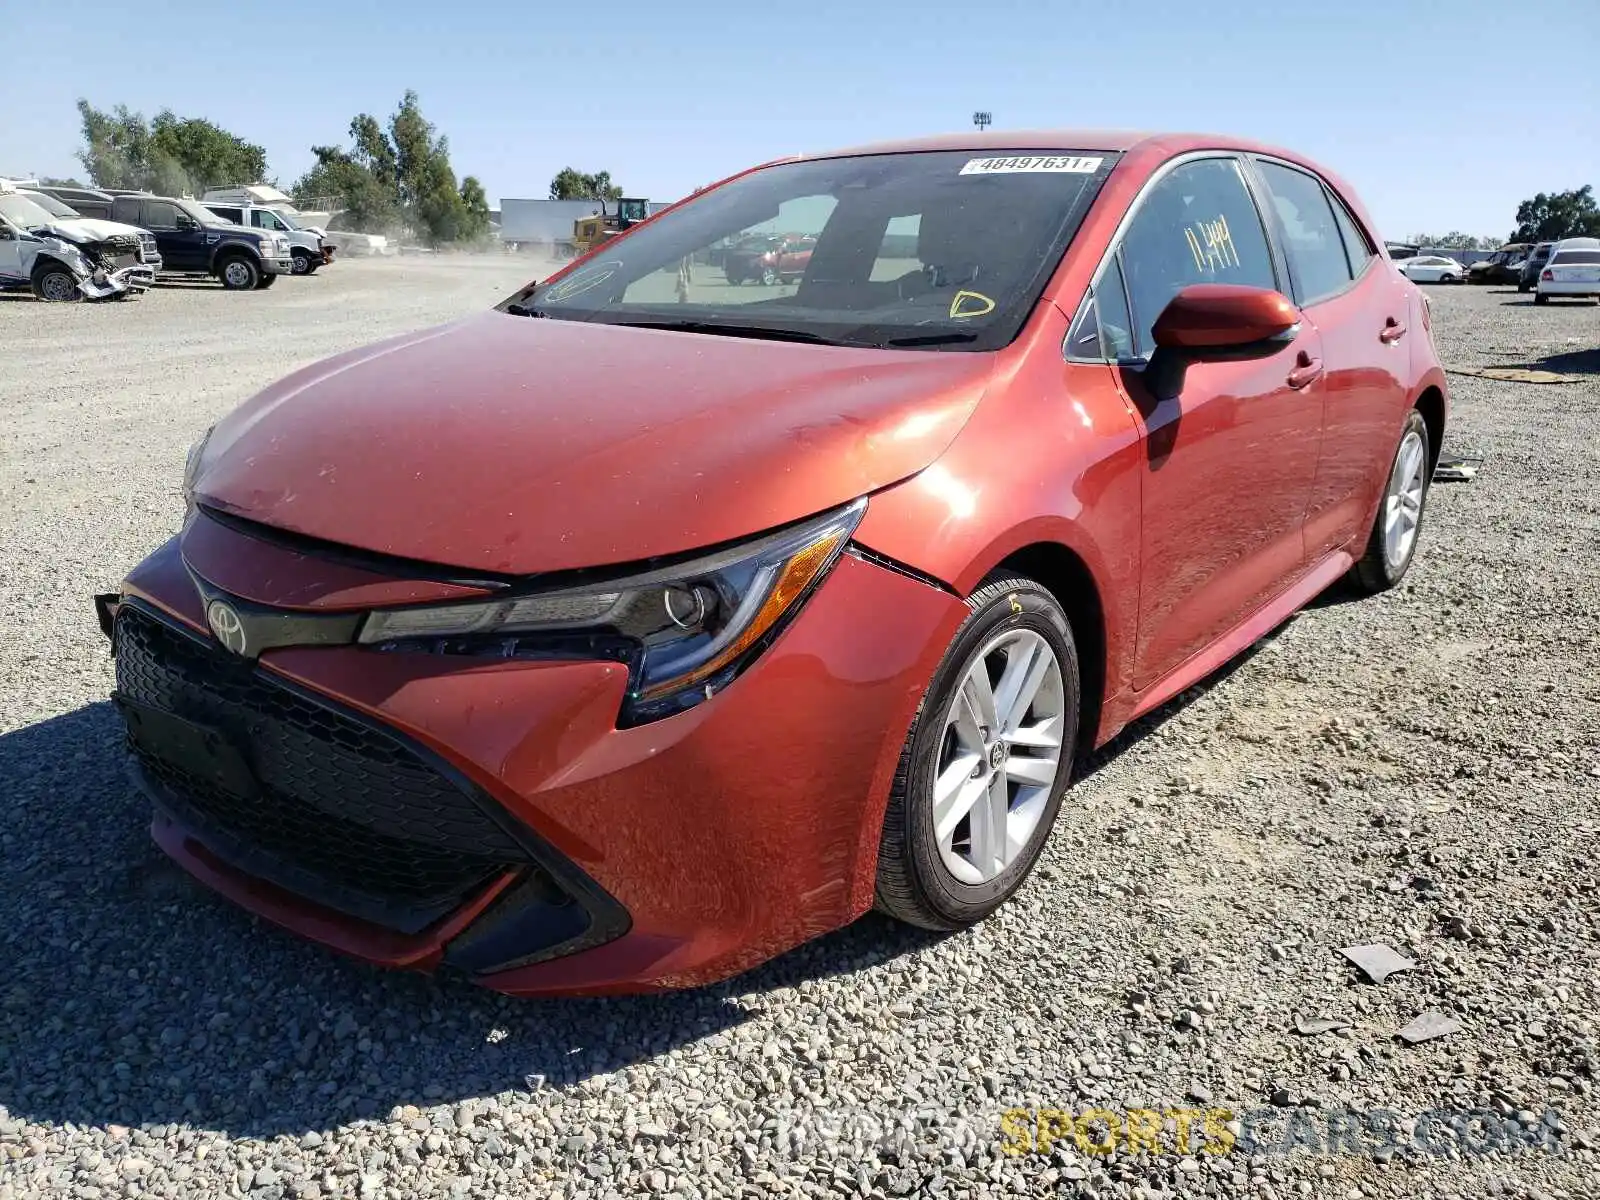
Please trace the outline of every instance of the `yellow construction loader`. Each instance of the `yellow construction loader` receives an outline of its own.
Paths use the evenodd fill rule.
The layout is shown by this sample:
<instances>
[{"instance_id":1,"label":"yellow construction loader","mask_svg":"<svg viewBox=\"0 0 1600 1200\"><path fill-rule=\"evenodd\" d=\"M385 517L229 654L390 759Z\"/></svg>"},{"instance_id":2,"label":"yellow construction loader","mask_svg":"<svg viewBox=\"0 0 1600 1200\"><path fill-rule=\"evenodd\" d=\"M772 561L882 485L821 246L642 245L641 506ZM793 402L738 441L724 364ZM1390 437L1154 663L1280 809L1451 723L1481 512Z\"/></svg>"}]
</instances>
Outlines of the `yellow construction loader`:
<instances>
[{"instance_id":1,"label":"yellow construction loader","mask_svg":"<svg viewBox=\"0 0 1600 1200\"><path fill-rule=\"evenodd\" d=\"M648 215L648 200L635 198L624 198L617 201L617 211L613 215L606 212L605 201L600 201L600 212L574 221L573 238L575 253L580 256L635 224L645 220Z\"/></svg>"}]
</instances>

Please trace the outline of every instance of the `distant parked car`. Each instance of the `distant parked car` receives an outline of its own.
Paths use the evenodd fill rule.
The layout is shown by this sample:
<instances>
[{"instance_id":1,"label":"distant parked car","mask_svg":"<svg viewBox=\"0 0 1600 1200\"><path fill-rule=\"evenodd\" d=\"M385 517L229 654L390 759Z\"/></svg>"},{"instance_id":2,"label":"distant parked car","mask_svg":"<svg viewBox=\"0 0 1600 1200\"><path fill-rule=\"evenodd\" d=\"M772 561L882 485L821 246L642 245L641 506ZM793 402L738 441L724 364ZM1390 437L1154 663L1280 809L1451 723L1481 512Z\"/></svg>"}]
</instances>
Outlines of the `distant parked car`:
<instances>
[{"instance_id":1,"label":"distant parked car","mask_svg":"<svg viewBox=\"0 0 1600 1200\"><path fill-rule=\"evenodd\" d=\"M1600 299L1600 238L1583 237L1566 239L1555 244L1547 264L1540 272L1535 299L1535 304L1547 304L1552 297L1579 297Z\"/></svg>"},{"instance_id":2,"label":"distant parked car","mask_svg":"<svg viewBox=\"0 0 1600 1200\"><path fill-rule=\"evenodd\" d=\"M167 272L216 276L228 290L249 290L271 286L278 275L293 272L289 242L280 234L229 224L192 199L136 193L115 195L112 213L117 220L137 225L154 233Z\"/></svg>"},{"instance_id":3,"label":"distant parked car","mask_svg":"<svg viewBox=\"0 0 1600 1200\"><path fill-rule=\"evenodd\" d=\"M1536 245L1524 261L1519 277L1517 287L1519 293L1525 293L1535 288L1541 271L1547 262L1556 242L1541 242Z\"/></svg>"},{"instance_id":4,"label":"distant parked car","mask_svg":"<svg viewBox=\"0 0 1600 1200\"><path fill-rule=\"evenodd\" d=\"M1458 262L1447 257L1423 255L1405 259L1397 262L1397 269L1410 280L1419 283L1464 283L1468 271Z\"/></svg>"},{"instance_id":5,"label":"distant parked car","mask_svg":"<svg viewBox=\"0 0 1600 1200\"><path fill-rule=\"evenodd\" d=\"M729 249L723 257L723 271L729 283L737 285L752 280L768 285L791 282L803 275L809 263L815 238L773 235L749 239Z\"/></svg>"},{"instance_id":6,"label":"distant parked car","mask_svg":"<svg viewBox=\"0 0 1600 1200\"><path fill-rule=\"evenodd\" d=\"M115 224L78 218L68 210L65 216L41 205L38 200L55 201L7 187L0 190L0 290L31 290L38 300L60 302L121 296L147 288L155 279L154 267L144 259L148 248L153 258L155 246L142 231Z\"/></svg>"},{"instance_id":7,"label":"distant parked car","mask_svg":"<svg viewBox=\"0 0 1600 1200\"><path fill-rule=\"evenodd\" d=\"M36 190L50 196L73 210L78 216L90 219L111 220L114 197L110 194L96 189L49 185L40 185Z\"/></svg>"},{"instance_id":8,"label":"distant parked car","mask_svg":"<svg viewBox=\"0 0 1600 1200\"><path fill-rule=\"evenodd\" d=\"M1466 282L1479 285L1514 284L1519 281L1522 263L1532 248L1531 244L1515 243L1502 246L1487 259L1473 264L1468 270Z\"/></svg>"}]
</instances>

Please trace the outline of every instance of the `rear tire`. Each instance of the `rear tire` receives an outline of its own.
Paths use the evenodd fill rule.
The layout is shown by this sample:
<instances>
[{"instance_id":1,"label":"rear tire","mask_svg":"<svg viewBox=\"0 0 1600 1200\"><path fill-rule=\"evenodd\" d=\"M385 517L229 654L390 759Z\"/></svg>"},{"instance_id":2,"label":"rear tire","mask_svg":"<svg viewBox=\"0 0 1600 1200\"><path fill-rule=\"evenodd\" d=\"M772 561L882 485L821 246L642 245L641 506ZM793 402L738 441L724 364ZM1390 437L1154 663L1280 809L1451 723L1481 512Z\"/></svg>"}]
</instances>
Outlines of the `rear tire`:
<instances>
[{"instance_id":1,"label":"rear tire","mask_svg":"<svg viewBox=\"0 0 1600 1200\"><path fill-rule=\"evenodd\" d=\"M955 635L923 699L903 747L881 831L876 882L876 908L899 921L923 928L948 931L976 924L1009 900L1030 874L1053 827L1072 772L1080 707L1079 669L1071 627L1055 598L1040 583L1008 571L989 576L966 602L971 612ZM993 695L997 729L983 729L979 736L1007 746L999 755L966 754L978 792L988 794L979 778L997 777L1003 798L1016 778L1010 771L1018 760L1050 752L1037 741L1008 740L1031 715L1030 730L1052 729L1060 734L1053 778L1025 802L1022 783L1011 797L1003 825L1009 831L1011 817L1026 818L1025 807L1035 808L1036 822L1013 854L1007 832L998 837L1010 859L988 878L961 879L953 871L935 825L935 781L955 771L964 782L966 767L956 768L951 755L961 756L962 744L950 725L973 670L982 670L987 680L997 641L1019 636L1038 656L1029 663L1043 663L1040 646L1048 648L1059 671L1059 690L1049 678L1036 689L1059 713L1040 722L1034 707L1008 723L1001 686ZM971 850L978 846L980 800L954 826L958 842L964 827Z\"/></svg>"},{"instance_id":2,"label":"rear tire","mask_svg":"<svg viewBox=\"0 0 1600 1200\"><path fill-rule=\"evenodd\" d=\"M1400 583L1412 563L1421 534L1423 514L1431 480L1432 456L1427 425L1420 412L1414 409L1407 414L1365 551L1350 573L1351 580L1363 592L1375 595ZM1392 536L1395 524L1400 532L1409 524L1409 536L1402 538ZM1420 459L1413 464L1412 456L1420 452Z\"/></svg>"},{"instance_id":3,"label":"rear tire","mask_svg":"<svg viewBox=\"0 0 1600 1200\"><path fill-rule=\"evenodd\" d=\"M1546 294L1535 294L1534 299L1534 303L1537 305L1545 305L1549 303L1550 297Z\"/></svg>"}]
</instances>

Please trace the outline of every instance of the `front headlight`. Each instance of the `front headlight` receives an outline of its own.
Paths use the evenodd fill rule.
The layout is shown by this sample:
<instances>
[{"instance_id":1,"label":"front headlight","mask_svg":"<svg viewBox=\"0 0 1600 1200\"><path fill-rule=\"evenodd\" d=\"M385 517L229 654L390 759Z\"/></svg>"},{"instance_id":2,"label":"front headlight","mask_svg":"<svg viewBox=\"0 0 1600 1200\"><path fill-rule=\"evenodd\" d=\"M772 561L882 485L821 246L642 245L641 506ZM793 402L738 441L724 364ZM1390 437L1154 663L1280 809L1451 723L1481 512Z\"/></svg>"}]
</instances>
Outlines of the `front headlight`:
<instances>
[{"instance_id":1,"label":"front headlight","mask_svg":"<svg viewBox=\"0 0 1600 1200\"><path fill-rule=\"evenodd\" d=\"M627 577L495 601L374 611L366 618L358 638L362 643L396 650L423 640L449 649L535 656L581 639L607 638L630 665L630 688L622 719L627 725L652 720L691 706L723 687L754 658L837 560L866 509L864 498L819 517L739 545L672 566Z\"/></svg>"},{"instance_id":2,"label":"front headlight","mask_svg":"<svg viewBox=\"0 0 1600 1200\"><path fill-rule=\"evenodd\" d=\"M193 505L194 491L200 472L206 446L215 426L207 429L198 441L193 444L187 452L182 487L182 492L186 505Z\"/></svg>"}]
</instances>

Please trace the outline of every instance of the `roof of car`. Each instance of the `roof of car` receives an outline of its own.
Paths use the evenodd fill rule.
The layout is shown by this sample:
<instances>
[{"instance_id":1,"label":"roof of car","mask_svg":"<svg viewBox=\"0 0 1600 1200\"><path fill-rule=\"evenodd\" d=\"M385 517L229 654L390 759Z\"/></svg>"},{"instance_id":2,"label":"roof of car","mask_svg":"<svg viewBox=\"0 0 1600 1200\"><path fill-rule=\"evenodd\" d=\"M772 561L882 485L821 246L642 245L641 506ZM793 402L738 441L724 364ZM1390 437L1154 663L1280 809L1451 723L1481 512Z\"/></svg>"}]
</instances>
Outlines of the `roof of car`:
<instances>
[{"instance_id":1,"label":"roof of car","mask_svg":"<svg viewBox=\"0 0 1600 1200\"><path fill-rule=\"evenodd\" d=\"M1231 149L1271 154L1295 160L1304 157L1293 152L1232 135L1174 131L1168 132L1073 128L980 131L976 130L867 144L797 156L804 158L829 158L869 154L939 151L979 151L1002 152L1022 149L1127 152L1146 144L1158 144L1165 150L1175 153L1203 149Z\"/></svg>"}]
</instances>

